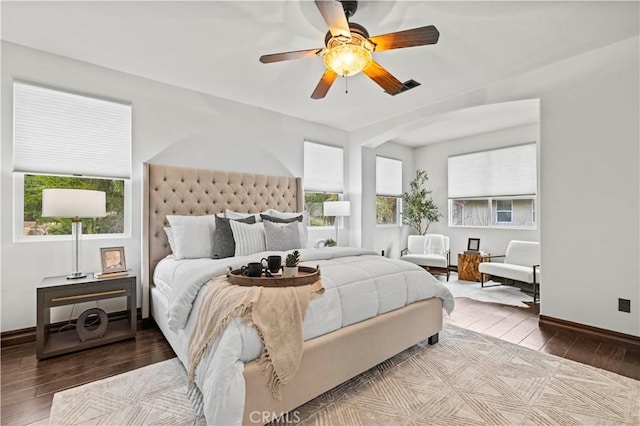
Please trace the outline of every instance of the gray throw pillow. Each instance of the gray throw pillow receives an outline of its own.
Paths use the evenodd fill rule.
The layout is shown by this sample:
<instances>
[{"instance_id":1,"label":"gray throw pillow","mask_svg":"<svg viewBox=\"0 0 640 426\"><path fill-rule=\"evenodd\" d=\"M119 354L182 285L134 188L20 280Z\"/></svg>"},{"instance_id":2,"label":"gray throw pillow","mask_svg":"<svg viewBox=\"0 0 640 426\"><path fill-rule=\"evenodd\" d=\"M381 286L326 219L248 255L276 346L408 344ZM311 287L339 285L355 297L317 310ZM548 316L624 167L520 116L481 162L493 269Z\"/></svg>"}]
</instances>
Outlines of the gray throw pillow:
<instances>
[{"instance_id":1,"label":"gray throw pillow","mask_svg":"<svg viewBox=\"0 0 640 426\"><path fill-rule=\"evenodd\" d=\"M266 246L266 251L284 251L301 248L301 242L298 221L290 223L277 223L266 220L262 222L264 223Z\"/></svg>"},{"instance_id":2,"label":"gray throw pillow","mask_svg":"<svg viewBox=\"0 0 640 426\"><path fill-rule=\"evenodd\" d=\"M235 253L236 246L231 227L229 223L231 219L216 216L216 226L213 241L213 259L219 259L233 257ZM256 220L254 216L250 216L243 219L232 219L240 222L250 224L254 224Z\"/></svg>"},{"instance_id":3,"label":"gray throw pillow","mask_svg":"<svg viewBox=\"0 0 640 426\"><path fill-rule=\"evenodd\" d=\"M303 215L295 216L297 217L285 218L281 218L265 214L260 214L260 218L261 217L263 221L268 221L278 223L283 223L302 222L303 220Z\"/></svg>"}]
</instances>

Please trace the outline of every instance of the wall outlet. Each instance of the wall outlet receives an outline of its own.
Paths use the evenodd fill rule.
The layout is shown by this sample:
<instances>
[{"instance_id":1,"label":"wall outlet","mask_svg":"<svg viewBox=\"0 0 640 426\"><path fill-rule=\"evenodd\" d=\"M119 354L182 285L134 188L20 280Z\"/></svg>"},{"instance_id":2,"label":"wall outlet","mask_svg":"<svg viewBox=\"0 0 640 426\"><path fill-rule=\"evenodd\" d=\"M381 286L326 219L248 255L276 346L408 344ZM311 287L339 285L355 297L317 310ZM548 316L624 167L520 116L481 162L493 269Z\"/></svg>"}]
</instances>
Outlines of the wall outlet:
<instances>
[{"instance_id":1,"label":"wall outlet","mask_svg":"<svg viewBox=\"0 0 640 426\"><path fill-rule=\"evenodd\" d=\"M630 313L630 300L628 299L623 299L619 298L618 301L618 310L622 312Z\"/></svg>"}]
</instances>

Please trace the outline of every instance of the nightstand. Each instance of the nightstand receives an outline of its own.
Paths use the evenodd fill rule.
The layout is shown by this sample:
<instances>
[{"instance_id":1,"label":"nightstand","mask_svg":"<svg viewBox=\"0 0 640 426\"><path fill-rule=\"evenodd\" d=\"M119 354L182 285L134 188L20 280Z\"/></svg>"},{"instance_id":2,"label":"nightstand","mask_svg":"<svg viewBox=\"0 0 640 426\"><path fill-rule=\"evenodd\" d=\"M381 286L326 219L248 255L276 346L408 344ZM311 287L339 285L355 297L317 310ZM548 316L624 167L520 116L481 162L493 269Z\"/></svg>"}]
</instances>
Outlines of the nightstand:
<instances>
[{"instance_id":1,"label":"nightstand","mask_svg":"<svg viewBox=\"0 0 640 426\"><path fill-rule=\"evenodd\" d=\"M136 285L136 276L128 275L97 279L91 274L86 278L75 280L67 280L66 276L50 277L44 278L37 288L37 302L36 353L38 359L42 359L98 346L135 337L137 324ZM54 332L50 331L50 310L55 307L108 299L118 297L126 297L126 313L125 318L109 318L103 337L97 337L81 340L75 327L67 331Z\"/></svg>"},{"instance_id":2,"label":"nightstand","mask_svg":"<svg viewBox=\"0 0 640 426\"><path fill-rule=\"evenodd\" d=\"M481 276L478 270L478 265L482 262L487 262L491 259L489 253L472 253L467 252L458 254L458 279L466 281L472 281L481 282Z\"/></svg>"}]
</instances>

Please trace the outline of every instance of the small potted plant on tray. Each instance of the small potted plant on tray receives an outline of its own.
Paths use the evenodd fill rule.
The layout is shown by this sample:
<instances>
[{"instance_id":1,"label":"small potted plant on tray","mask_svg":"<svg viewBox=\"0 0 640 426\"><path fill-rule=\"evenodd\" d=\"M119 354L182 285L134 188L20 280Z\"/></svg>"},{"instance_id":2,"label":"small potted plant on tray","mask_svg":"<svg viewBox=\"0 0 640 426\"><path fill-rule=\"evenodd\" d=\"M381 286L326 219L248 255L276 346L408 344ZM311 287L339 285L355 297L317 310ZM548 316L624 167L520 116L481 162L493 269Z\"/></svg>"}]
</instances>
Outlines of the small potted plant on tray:
<instances>
[{"instance_id":1,"label":"small potted plant on tray","mask_svg":"<svg viewBox=\"0 0 640 426\"><path fill-rule=\"evenodd\" d=\"M298 250L295 250L291 253L287 254L285 261L285 265L283 269L283 277L285 278L296 277L298 274L298 264L300 260L300 254Z\"/></svg>"}]
</instances>

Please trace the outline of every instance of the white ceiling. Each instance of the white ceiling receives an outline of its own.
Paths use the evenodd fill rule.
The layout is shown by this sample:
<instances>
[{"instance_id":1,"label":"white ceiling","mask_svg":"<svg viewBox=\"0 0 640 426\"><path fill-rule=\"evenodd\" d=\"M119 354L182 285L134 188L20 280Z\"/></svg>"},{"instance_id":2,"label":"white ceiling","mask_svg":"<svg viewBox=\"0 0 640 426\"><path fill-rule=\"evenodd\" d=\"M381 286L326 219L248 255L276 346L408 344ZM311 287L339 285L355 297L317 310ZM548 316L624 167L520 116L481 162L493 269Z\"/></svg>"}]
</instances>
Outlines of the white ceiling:
<instances>
[{"instance_id":1,"label":"white ceiling","mask_svg":"<svg viewBox=\"0 0 640 426\"><path fill-rule=\"evenodd\" d=\"M555 2L362 1L352 21L362 24L374 35L433 24L440 30L440 42L435 45L375 53L374 58L402 81L414 79L422 83L420 87L394 97L386 94L363 74L348 78L348 95L342 78L337 80L325 99L313 101L310 96L324 69L321 57L261 65L257 58L263 54L322 47L326 26L312 1L217 1L175 2L87 1L66 2L2 1L1 35L4 40L233 100L350 131L362 128L508 77L637 35L639 26L638 2L583 1ZM450 120L434 130L438 140L450 138L446 130L455 132L460 122ZM400 143L416 144L419 136L408 134L397 139ZM475 121L489 121L486 115Z\"/></svg>"}]
</instances>

